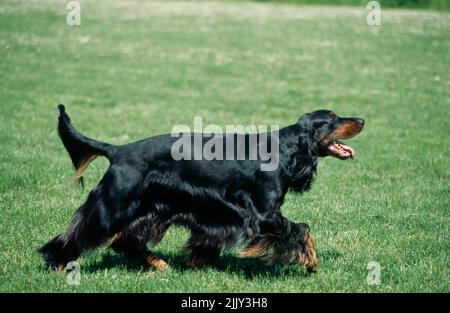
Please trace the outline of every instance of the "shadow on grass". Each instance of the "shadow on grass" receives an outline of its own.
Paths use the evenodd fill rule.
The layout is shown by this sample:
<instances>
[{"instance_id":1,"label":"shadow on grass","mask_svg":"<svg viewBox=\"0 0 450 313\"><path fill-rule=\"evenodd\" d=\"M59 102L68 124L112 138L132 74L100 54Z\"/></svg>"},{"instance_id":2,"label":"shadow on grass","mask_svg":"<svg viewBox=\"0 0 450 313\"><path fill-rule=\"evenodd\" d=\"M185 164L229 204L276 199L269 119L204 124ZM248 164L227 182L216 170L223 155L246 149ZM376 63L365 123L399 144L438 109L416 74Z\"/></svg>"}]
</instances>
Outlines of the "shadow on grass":
<instances>
[{"instance_id":1,"label":"shadow on grass","mask_svg":"<svg viewBox=\"0 0 450 313\"><path fill-rule=\"evenodd\" d=\"M231 274L237 274L241 275L247 279L251 280L258 277L265 276L273 278L291 276L302 277L306 278L311 275L306 269L295 264L283 264L267 265L263 259L240 259L233 254L227 252L222 254L217 264L214 268L215 270ZM93 273L104 270L115 268L123 268L130 271L139 272L150 270L148 266L139 260L131 260L121 255L115 253L111 251L106 251L100 260L83 265L83 271L87 273ZM154 253L159 257L166 261L169 265L172 271L178 272L195 271L186 265L187 254L183 253ZM323 252L319 254L319 260L328 261L332 261L337 259L343 255L335 250Z\"/></svg>"},{"instance_id":2,"label":"shadow on grass","mask_svg":"<svg viewBox=\"0 0 450 313\"><path fill-rule=\"evenodd\" d=\"M148 266L143 261L135 259L129 259L122 255L115 253L111 251L108 251L103 253L101 260L92 261L82 267L83 272L88 273L94 273L99 271L112 269L115 268L123 268L129 271L136 272L140 272L148 270Z\"/></svg>"}]
</instances>

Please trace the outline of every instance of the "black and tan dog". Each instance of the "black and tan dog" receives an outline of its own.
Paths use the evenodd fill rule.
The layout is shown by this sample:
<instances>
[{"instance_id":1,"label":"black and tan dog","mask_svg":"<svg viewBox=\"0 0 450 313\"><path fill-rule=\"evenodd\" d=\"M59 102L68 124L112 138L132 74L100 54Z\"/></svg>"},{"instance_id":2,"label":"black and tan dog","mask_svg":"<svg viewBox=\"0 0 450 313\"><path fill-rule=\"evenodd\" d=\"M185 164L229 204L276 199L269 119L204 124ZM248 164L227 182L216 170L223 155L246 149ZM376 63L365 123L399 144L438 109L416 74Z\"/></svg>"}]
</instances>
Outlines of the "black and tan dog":
<instances>
[{"instance_id":1,"label":"black and tan dog","mask_svg":"<svg viewBox=\"0 0 450 313\"><path fill-rule=\"evenodd\" d=\"M261 160L189 160L175 161L171 154L171 147L176 139L169 134L157 136L125 145L117 146L90 139L77 132L72 125L63 105L59 105L60 112L58 131L76 169L76 178L80 179L90 162L98 156L105 156L110 162L110 166L97 186L90 192L86 201L77 211L66 231L53 239L39 249L47 265L61 270L68 262L77 259L83 252L107 243L116 251L133 258L140 258L156 269L167 269L167 263L152 254L147 247L148 240L155 246L161 239L170 225L181 225L190 228L191 236L185 247L191 252L187 263L195 268L214 264L223 249L247 242L247 247L240 252L241 257L267 257L270 262L296 262L315 272L318 263L312 237L307 224L293 222L282 216L280 208L289 189L299 192L308 190L313 180L319 157L331 156L341 159L354 157L354 149L337 140L354 137L363 129L364 120L357 118L342 118L327 110L321 110L303 115L295 124L279 130L279 167L273 171L260 171ZM225 134L222 138L226 141L247 134ZM254 149L249 141L244 139L248 149Z\"/></svg>"}]
</instances>

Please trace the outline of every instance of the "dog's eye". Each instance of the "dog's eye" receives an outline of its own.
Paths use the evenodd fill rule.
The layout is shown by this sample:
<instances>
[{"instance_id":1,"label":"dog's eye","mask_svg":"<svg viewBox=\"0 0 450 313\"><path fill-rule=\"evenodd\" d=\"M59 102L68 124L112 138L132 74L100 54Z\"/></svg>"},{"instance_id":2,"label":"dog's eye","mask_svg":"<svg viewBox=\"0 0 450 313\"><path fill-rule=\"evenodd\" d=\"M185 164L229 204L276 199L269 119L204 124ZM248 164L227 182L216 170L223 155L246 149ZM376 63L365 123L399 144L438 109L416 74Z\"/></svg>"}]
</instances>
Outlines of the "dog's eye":
<instances>
[{"instance_id":1,"label":"dog's eye","mask_svg":"<svg viewBox=\"0 0 450 313\"><path fill-rule=\"evenodd\" d=\"M334 112L330 112L329 115L332 117L336 117L336 114Z\"/></svg>"}]
</instances>

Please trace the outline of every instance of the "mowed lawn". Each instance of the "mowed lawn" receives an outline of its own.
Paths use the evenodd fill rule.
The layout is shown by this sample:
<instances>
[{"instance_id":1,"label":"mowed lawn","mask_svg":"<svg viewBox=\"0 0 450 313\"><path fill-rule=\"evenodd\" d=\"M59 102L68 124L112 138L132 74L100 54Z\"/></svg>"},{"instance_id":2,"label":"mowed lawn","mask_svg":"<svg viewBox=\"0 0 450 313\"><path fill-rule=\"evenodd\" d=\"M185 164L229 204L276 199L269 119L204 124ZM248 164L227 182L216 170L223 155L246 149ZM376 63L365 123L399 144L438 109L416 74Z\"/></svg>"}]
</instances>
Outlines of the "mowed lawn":
<instances>
[{"instance_id":1,"label":"mowed lawn","mask_svg":"<svg viewBox=\"0 0 450 313\"><path fill-rule=\"evenodd\" d=\"M309 7L263 3L209 2L82 1L82 26L71 27L66 24L66 3L62 1L4 1L0 5L0 291L75 292L371 292L450 291L450 202L450 14L430 11L400 10L382 10L382 26L374 28L367 25L365 7ZM217 268L195 271L184 266L185 253L180 249L190 234L183 228L172 228L154 251L172 266L170 272L156 272L128 262L112 251L102 248L80 258L81 281L79 286L67 285L66 276L48 271L36 251L38 247L65 229L71 217L108 166L106 159L97 159L86 172L86 189L76 188L71 181L72 169L70 160L56 133L57 103L64 103L76 127L88 136L114 144L122 144L169 131L177 124L193 125L194 116L202 116L204 124L277 124L285 126L295 122L301 114L321 108L331 109L343 116L365 117L366 126L362 134L348 141L357 151L355 160L322 159L311 191L303 195L289 193L283 206L283 214L295 221L308 223L315 238L320 263L318 274L310 275L296 265L266 267L262 261L239 260L235 251L224 251ZM370 260L381 265L381 284L373 287L367 284Z\"/></svg>"}]
</instances>

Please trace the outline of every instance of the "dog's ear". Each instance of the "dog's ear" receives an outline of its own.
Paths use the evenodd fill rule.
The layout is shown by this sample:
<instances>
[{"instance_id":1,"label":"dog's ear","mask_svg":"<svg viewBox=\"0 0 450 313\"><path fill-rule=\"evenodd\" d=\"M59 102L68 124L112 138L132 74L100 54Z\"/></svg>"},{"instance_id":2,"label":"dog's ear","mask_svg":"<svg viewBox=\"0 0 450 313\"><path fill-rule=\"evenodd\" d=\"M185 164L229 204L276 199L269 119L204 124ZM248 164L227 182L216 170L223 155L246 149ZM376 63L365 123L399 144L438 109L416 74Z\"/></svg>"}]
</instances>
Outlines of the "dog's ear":
<instances>
[{"instance_id":1,"label":"dog's ear","mask_svg":"<svg viewBox=\"0 0 450 313\"><path fill-rule=\"evenodd\" d=\"M311 137L311 132L308 133L310 134L306 134L299 136L299 153L297 158L298 166L299 170L298 175L301 180L304 180L304 190L309 189L309 186L312 182L313 176L316 169L317 163L317 158L314 153L315 145Z\"/></svg>"},{"instance_id":2,"label":"dog's ear","mask_svg":"<svg viewBox=\"0 0 450 313\"><path fill-rule=\"evenodd\" d=\"M301 116L297 122L297 124L301 127L302 133L306 135L308 137L306 138L299 137L299 147L308 147L310 151L309 150L310 155L312 153L317 154L318 144L317 146L318 139L317 137L318 135L315 128L311 113L307 113L302 116Z\"/></svg>"},{"instance_id":3,"label":"dog's ear","mask_svg":"<svg viewBox=\"0 0 450 313\"><path fill-rule=\"evenodd\" d=\"M315 134L316 133L313 121L310 113L307 113L300 117L297 123L301 128L302 129L302 133L307 135L310 141L307 143L304 141L300 143L299 142L299 146L308 145L313 151L317 148L315 142L316 141Z\"/></svg>"},{"instance_id":4,"label":"dog's ear","mask_svg":"<svg viewBox=\"0 0 450 313\"><path fill-rule=\"evenodd\" d=\"M311 118L311 114L309 113L307 113L302 116L301 116L297 122L298 126L299 124L303 129L310 130L312 126Z\"/></svg>"},{"instance_id":5,"label":"dog's ear","mask_svg":"<svg viewBox=\"0 0 450 313\"><path fill-rule=\"evenodd\" d=\"M312 183L316 169L317 165L317 157L313 151L314 143L308 131L303 131L298 138L298 146L294 149L296 149L294 156L290 159L286 167L286 172L288 173L288 177L290 181L290 187L294 190L300 192L305 191L309 189Z\"/></svg>"}]
</instances>

